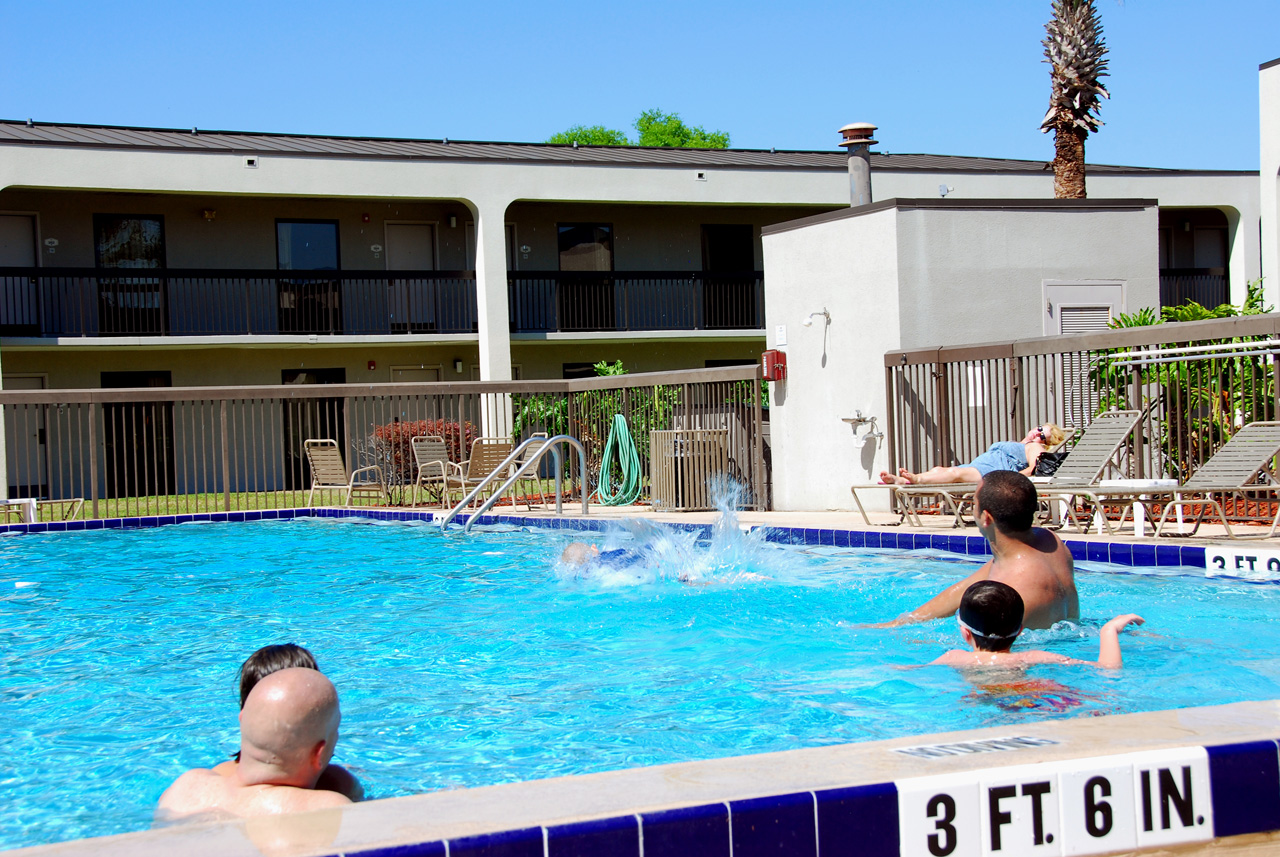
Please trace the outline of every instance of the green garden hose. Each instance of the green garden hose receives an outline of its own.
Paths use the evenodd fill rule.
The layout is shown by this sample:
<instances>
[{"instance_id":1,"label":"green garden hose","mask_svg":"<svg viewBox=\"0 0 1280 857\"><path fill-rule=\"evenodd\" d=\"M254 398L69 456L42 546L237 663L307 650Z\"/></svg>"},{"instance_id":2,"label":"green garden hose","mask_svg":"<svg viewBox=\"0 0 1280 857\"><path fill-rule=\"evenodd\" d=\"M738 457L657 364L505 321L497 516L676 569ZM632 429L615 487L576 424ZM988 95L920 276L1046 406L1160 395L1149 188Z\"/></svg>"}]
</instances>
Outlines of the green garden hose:
<instances>
[{"instance_id":1,"label":"green garden hose","mask_svg":"<svg viewBox=\"0 0 1280 857\"><path fill-rule=\"evenodd\" d=\"M624 416L616 413L603 455L597 492L597 502L609 506L631 505L638 499L641 489L641 465L637 449ZM611 454L616 455L621 472L621 481L616 490L611 487Z\"/></svg>"}]
</instances>

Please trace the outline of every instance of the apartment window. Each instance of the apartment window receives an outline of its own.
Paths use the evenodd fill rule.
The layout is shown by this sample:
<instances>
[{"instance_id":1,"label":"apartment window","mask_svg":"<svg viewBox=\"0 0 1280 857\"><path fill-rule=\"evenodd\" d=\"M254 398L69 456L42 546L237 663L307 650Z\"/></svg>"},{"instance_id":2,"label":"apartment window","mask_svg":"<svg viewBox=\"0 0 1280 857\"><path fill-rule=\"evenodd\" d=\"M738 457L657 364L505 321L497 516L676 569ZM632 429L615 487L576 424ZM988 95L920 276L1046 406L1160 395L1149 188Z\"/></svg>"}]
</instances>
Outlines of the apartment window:
<instances>
[{"instance_id":1,"label":"apartment window","mask_svg":"<svg viewBox=\"0 0 1280 857\"><path fill-rule=\"evenodd\" d=\"M613 271L613 233L611 224L591 223L563 223L557 225L560 271Z\"/></svg>"},{"instance_id":2,"label":"apartment window","mask_svg":"<svg viewBox=\"0 0 1280 857\"><path fill-rule=\"evenodd\" d=\"M335 270L339 269L338 228L337 221L325 220L277 220L277 233L278 268L284 270Z\"/></svg>"},{"instance_id":3,"label":"apartment window","mask_svg":"<svg viewBox=\"0 0 1280 857\"><path fill-rule=\"evenodd\" d=\"M598 223L563 223L557 224L560 276L557 291L558 318L561 330L613 330L617 328L613 278L607 275L613 270L613 234L611 225Z\"/></svg>"},{"instance_id":4,"label":"apartment window","mask_svg":"<svg viewBox=\"0 0 1280 857\"><path fill-rule=\"evenodd\" d=\"M341 285L335 277L320 275L296 275L277 280L278 298L278 331L287 334L341 334L344 328ZM335 271L340 268L337 220L276 220L278 268L285 271Z\"/></svg>"}]
</instances>

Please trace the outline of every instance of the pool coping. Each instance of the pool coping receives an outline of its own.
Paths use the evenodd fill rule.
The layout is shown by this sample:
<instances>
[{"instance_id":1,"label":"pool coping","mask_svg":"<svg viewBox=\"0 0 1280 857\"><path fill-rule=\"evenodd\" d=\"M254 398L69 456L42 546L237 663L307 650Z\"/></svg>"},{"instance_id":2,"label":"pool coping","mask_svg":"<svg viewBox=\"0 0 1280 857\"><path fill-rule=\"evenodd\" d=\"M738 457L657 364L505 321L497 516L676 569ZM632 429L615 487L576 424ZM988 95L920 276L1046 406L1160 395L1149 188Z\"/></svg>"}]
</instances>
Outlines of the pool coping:
<instances>
[{"instance_id":1,"label":"pool coping","mask_svg":"<svg viewBox=\"0 0 1280 857\"><path fill-rule=\"evenodd\" d=\"M377 800L336 809L249 820L206 822L16 850L16 855L183 855L187 857L258 855L401 857L435 854L457 857L616 855L691 857L788 853L826 857L855 853L872 857L925 854L925 836L936 828L939 813L926 810L929 797L948 796L977 812L955 817L956 837L987 837L994 817L1008 837L1029 836L1025 795L1015 796L1006 784L1038 785L1049 799L1044 827L1076 853L1110 853L1130 846L1090 840L1079 818L1079 783L1086 782L1086 803L1098 776L1110 777L1105 793L1115 805L1116 829L1126 817L1123 795L1128 793L1128 835L1142 846L1207 843L1237 836L1249 843L1280 841L1280 700L1061 720L673 764ZM1144 770L1162 791L1144 797L1153 831L1141 833ZM1181 817L1178 798L1187 800L1187 814ZM1034 853L1063 853L1053 848L1037 848ZM979 789L996 798L979 800Z\"/></svg>"},{"instance_id":2,"label":"pool coping","mask_svg":"<svg viewBox=\"0 0 1280 857\"><path fill-rule=\"evenodd\" d=\"M440 512L372 508L302 507L298 508L195 513L0 525L0 535L45 533L113 529L138 529L196 522L242 522L268 520L286 520L301 517L367 519L385 521L433 521ZM766 540L782 544L843 548L930 549L977 557L990 556L989 546L981 535L909 532L876 527L855 529L802 527L753 522L743 527L764 530ZM1206 544L1172 544L1148 540L1118 541L1063 539L1075 560L1135 567L1177 567L1206 568ZM605 530L617 518L587 515L539 516L501 513L481 515L476 522L483 525L504 524L516 526L593 531ZM686 523L663 520L660 525L710 536L712 523ZM454 521L465 523L470 516L460 514Z\"/></svg>"}]
</instances>

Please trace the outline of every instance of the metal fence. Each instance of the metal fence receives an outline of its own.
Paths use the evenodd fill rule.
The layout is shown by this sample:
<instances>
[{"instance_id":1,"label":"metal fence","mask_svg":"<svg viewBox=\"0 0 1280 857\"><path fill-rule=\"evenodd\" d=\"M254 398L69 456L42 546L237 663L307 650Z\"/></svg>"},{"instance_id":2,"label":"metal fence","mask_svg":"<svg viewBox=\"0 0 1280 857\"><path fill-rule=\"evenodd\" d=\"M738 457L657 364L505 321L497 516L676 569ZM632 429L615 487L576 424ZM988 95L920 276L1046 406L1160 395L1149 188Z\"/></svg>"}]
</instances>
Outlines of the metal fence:
<instances>
[{"instance_id":1,"label":"metal fence","mask_svg":"<svg viewBox=\"0 0 1280 857\"><path fill-rule=\"evenodd\" d=\"M317 271L162 269L147 270L87 268L0 268L0 333L10 336L41 336L327 334L473 333L477 325L476 280L473 271Z\"/></svg>"},{"instance_id":2,"label":"metal fence","mask_svg":"<svg viewBox=\"0 0 1280 857\"><path fill-rule=\"evenodd\" d=\"M1123 449L1115 476L1185 480L1243 424L1276 419L1280 374L1280 313L1218 320L1156 325L1089 334L889 353L885 354L889 464L916 472L937 465L957 465L973 459L995 441L1019 440L1031 428L1046 421L1083 430L1098 412L1111 408L1146 410L1131 443ZM1264 517L1267 510L1240 505L1235 511L1240 519Z\"/></svg>"},{"instance_id":3,"label":"metal fence","mask_svg":"<svg viewBox=\"0 0 1280 857\"><path fill-rule=\"evenodd\" d=\"M1220 273L1211 273L1209 269L1162 269L1160 273L1160 306L1179 306L1190 302L1194 302L1209 308L1215 308L1230 301L1228 276Z\"/></svg>"},{"instance_id":4,"label":"metal fence","mask_svg":"<svg viewBox=\"0 0 1280 857\"><path fill-rule=\"evenodd\" d=\"M56 500L85 498L85 516L107 517L304 506L311 479L302 444L309 438L337 439L349 468L380 464L392 503L407 503L415 472L408 439L417 434L442 435L449 444L451 460L465 460L473 439L488 435L517 440L538 432L574 434L584 442L589 454L588 474L580 473L572 455L564 466L576 491L595 489L614 414L626 416L646 477L641 501L649 499L649 432L656 430L701 429L728 430L728 477L744 487L748 508L767 508L759 368L752 366L560 381L252 386L248 387L1 391L0 408L4 418L9 495ZM341 502L332 492L317 502ZM552 477L549 456L541 475Z\"/></svg>"},{"instance_id":5,"label":"metal fence","mask_svg":"<svg viewBox=\"0 0 1280 857\"><path fill-rule=\"evenodd\" d=\"M764 329L763 272L757 271L734 273L711 273L696 271L604 272L521 271L509 274L509 301L512 332L670 330L737 329Z\"/></svg>"}]
</instances>

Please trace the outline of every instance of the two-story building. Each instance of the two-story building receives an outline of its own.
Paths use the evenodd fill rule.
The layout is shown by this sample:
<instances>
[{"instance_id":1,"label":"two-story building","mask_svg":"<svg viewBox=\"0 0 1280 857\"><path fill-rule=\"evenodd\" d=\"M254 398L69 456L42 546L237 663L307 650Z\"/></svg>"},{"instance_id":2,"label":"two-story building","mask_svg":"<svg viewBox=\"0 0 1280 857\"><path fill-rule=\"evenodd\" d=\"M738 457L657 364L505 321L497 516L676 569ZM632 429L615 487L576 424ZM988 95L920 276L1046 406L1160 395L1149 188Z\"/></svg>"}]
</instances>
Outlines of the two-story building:
<instances>
[{"instance_id":1,"label":"two-story building","mask_svg":"<svg viewBox=\"0 0 1280 857\"><path fill-rule=\"evenodd\" d=\"M765 344L761 227L850 205L845 152L694 150L328 137L0 122L0 338L5 386L81 387L552 378L587 373L595 360L622 360L632 372L755 361ZM1090 196L1160 200L1159 235L1134 238L1159 242L1163 302L1240 300L1246 282L1259 276L1258 173L1091 166ZM880 152L871 154L875 197L1048 198L1053 176L1044 162Z\"/></svg>"}]
</instances>

